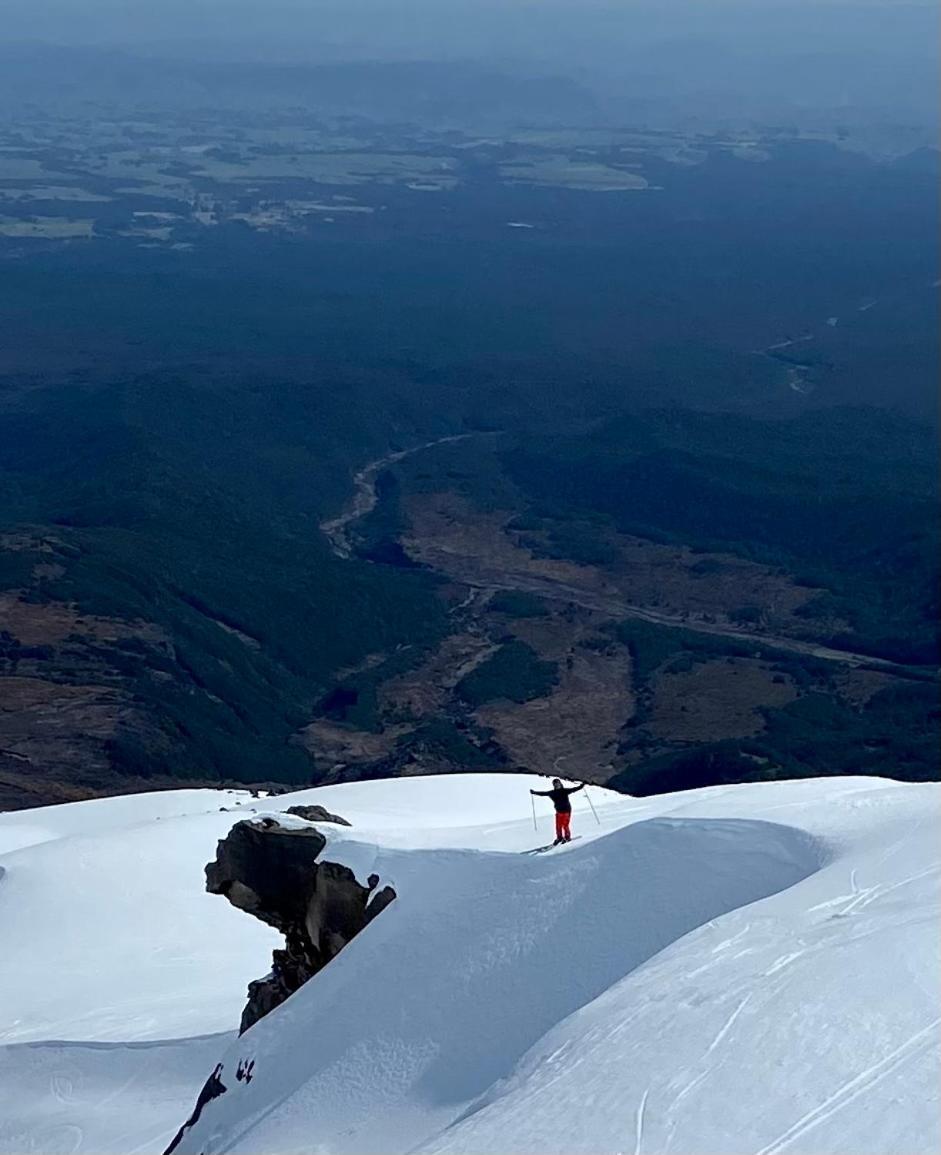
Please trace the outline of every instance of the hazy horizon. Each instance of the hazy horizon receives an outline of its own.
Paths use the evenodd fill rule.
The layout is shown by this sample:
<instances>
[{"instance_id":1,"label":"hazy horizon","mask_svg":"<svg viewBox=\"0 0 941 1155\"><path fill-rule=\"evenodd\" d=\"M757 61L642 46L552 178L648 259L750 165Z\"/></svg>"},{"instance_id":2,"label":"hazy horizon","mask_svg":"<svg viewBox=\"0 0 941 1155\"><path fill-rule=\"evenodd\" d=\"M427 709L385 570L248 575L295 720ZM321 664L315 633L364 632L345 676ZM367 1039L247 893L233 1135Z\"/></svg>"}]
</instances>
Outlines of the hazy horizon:
<instances>
[{"instance_id":1,"label":"hazy horizon","mask_svg":"<svg viewBox=\"0 0 941 1155\"><path fill-rule=\"evenodd\" d=\"M659 5L563 0L517 0L513 3L469 0L279 0L261 5L255 0L167 0L158 6L139 0L11 0L5 6L2 42L35 41L51 44L214 51L225 54L237 47L249 57L280 55L286 60L310 59L318 53L417 59L437 55L475 56L484 51L503 57L555 58L588 63L594 57L605 59L623 46L703 40L728 49L891 55L910 53L928 60L938 55L931 33L939 23L935 4L801 0L767 6L754 0L714 0L707 5L686 0L667 0Z\"/></svg>"},{"instance_id":2,"label":"hazy horizon","mask_svg":"<svg viewBox=\"0 0 941 1155\"><path fill-rule=\"evenodd\" d=\"M581 89L583 109L592 105L600 121L640 118L649 123L683 123L687 117L748 123L818 123L823 118L844 117L856 128L901 126L934 133L937 122L938 17L932 4L790 2L768 6L749 0L704 4L673 0L660 4L574 3L570 0L523 0L498 4L476 0L347 0L279 0L263 6L248 0L169 0L159 6L113 0L12 0L6 7L0 50L15 64L0 90L11 107L73 82L75 93L110 86L109 99L136 85L123 80L121 62L78 66L78 83L54 53L119 52L193 65L226 64L304 66L347 63L462 62L497 70L524 83L533 76L558 78ZM242 104L265 99L246 73ZM229 100L238 88L238 77L229 80ZM52 45L53 59L42 56Z\"/></svg>"}]
</instances>

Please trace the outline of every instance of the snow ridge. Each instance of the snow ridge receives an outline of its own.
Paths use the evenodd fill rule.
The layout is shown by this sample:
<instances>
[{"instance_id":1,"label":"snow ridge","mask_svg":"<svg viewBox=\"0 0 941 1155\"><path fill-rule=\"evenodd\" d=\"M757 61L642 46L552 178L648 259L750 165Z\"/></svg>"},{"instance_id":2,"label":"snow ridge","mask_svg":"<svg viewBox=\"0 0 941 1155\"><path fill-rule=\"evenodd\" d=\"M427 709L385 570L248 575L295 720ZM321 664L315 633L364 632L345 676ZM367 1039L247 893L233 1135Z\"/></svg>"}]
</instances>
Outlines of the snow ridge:
<instances>
[{"instance_id":1,"label":"snow ridge","mask_svg":"<svg viewBox=\"0 0 941 1155\"><path fill-rule=\"evenodd\" d=\"M769 1155L924 1152L940 1149L938 939L940 854L939 788L859 778L733 786L640 800L591 789L601 826L575 795L578 842L540 856L519 854L545 841L548 813L534 834L527 790L541 779L469 775L342 785L254 803L246 797L200 790L32 814L0 816L0 932L11 947L0 960L0 1132L0 1151L160 1152L190 1112L201 1084L219 1062L226 1093L209 1102L179 1152L336 1153L608 1152ZM262 974L272 944L265 927L202 891L202 866L238 814L218 812L220 804L273 814L295 803L318 803L354 822L352 829L330 829L324 857L391 882L400 897L328 966L239 1039L233 1036L247 981ZM253 1060L251 1081L236 1077Z\"/></svg>"}]
</instances>

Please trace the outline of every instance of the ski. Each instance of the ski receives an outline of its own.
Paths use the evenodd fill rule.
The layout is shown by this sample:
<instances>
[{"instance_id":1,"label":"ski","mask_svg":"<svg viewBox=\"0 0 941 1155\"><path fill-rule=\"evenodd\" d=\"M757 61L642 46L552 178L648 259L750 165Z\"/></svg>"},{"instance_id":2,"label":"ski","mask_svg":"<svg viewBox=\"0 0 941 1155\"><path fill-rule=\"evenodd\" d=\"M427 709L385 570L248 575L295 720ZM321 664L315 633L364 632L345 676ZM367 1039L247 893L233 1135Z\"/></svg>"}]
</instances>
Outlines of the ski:
<instances>
[{"instance_id":1,"label":"ski","mask_svg":"<svg viewBox=\"0 0 941 1155\"><path fill-rule=\"evenodd\" d=\"M574 836L566 842L559 843L553 842L544 846L539 847L520 852L527 855L541 854L554 849L560 846L567 845L571 842L579 840L582 836Z\"/></svg>"}]
</instances>

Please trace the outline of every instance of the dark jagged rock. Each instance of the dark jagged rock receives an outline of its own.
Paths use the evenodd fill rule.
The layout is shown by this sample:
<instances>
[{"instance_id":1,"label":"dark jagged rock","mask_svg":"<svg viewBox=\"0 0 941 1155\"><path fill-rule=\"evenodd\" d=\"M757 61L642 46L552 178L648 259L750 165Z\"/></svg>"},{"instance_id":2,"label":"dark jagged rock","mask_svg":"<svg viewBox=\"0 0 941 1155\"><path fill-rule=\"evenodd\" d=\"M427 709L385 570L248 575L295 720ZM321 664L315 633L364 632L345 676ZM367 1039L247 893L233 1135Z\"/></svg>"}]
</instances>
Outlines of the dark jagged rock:
<instances>
[{"instance_id":1,"label":"dark jagged rock","mask_svg":"<svg viewBox=\"0 0 941 1155\"><path fill-rule=\"evenodd\" d=\"M297 816L308 821L314 822L319 821L347 826L351 826L350 822L339 816L331 813L321 806L317 805L295 805L288 808L286 813Z\"/></svg>"},{"instance_id":2,"label":"dark jagged rock","mask_svg":"<svg viewBox=\"0 0 941 1155\"><path fill-rule=\"evenodd\" d=\"M232 904L279 930L285 936L285 947L274 951L271 973L250 983L240 1026L240 1034L281 1003L325 965L397 896L389 885L378 890L379 876L370 874L367 886L360 885L350 868L331 862L317 862L327 840L314 827L289 828L270 817L239 822L218 845L216 859L206 866L207 891L226 896Z\"/></svg>"},{"instance_id":3,"label":"dark jagged rock","mask_svg":"<svg viewBox=\"0 0 941 1155\"><path fill-rule=\"evenodd\" d=\"M316 875L316 860L326 844L325 836L314 828L293 829L283 826L272 817L238 822L217 846L216 860L206 866L206 888L211 893L224 895L234 905L287 934L292 927L303 922L310 890Z\"/></svg>"},{"instance_id":4,"label":"dark jagged rock","mask_svg":"<svg viewBox=\"0 0 941 1155\"><path fill-rule=\"evenodd\" d=\"M396 891L390 886L386 886L374 894L366 909L366 919L368 923L386 908L396 898Z\"/></svg>"}]
</instances>

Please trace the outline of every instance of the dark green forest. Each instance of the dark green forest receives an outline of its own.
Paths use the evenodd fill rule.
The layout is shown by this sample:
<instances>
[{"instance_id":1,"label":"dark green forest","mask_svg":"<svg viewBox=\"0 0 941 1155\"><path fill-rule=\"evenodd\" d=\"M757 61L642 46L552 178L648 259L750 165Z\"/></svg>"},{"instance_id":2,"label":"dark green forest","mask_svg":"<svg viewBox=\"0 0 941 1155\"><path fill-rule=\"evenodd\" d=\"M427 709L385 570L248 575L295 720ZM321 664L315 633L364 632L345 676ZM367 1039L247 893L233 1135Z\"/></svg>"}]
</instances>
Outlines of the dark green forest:
<instances>
[{"instance_id":1,"label":"dark green forest","mask_svg":"<svg viewBox=\"0 0 941 1155\"><path fill-rule=\"evenodd\" d=\"M147 625L131 638L32 645L3 633L3 673L119 688L147 724L117 731L107 753L118 773L212 779L307 781L318 771L294 737L352 677L363 690L356 707L369 724L376 679L349 674L375 654L413 663L446 632L455 595L436 574L403 563L393 477L351 560L334 556L318 525L351 498L353 473L369 461L447 434L499 431L501 480L552 556L603 566L609 560L601 527L761 560L826 593L803 612L845 618L853 636L829 641L926 670L937 665L936 366L933 175L821 146L790 144L759 165L718 152L691 169L651 162L663 189L639 197L500 183L484 164L433 203L403 188L362 189L385 204L360 229L287 239L225 224L185 251L142 249L109 232L91 244L1 243L0 318L0 531L11 536L0 553L0 584L32 605L74 604L79 613ZM871 719L851 719L810 695L772 718L757 756L793 772L899 772L914 758L917 778L938 723L924 684L881 697ZM555 672L512 639L461 685L467 704L547 693ZM812 329L818 341L800 392L790 387L792 364L762 352L782 337ZM538 601L506 594L493 612L539 617ZM756 775L758 761L711 773ZM540 228L507 231L505 222L532 218ZM884 311L857 309L875 293ZM451 741L446 723L427 742ZM643 788L660 778L651 761ZM633 769L619 785L640 785Z\"/></svg>"},{"instance_id":2,"label":"dark green forest","mask_svg":"<svg viewBox=\"0 0 941 1155\"><path fill-rule=\"evenodd\" d=\"M665 410L621 417L577 438L547 438L541 445L530 440L505 453L506 468L552 525L584 512L605 514L623 532L708 550L723 550L787 569L807 585L827 590L800 611L807 616L837 616L850 622L853 634L830 637L833 646L860 650L904 664L938 665L938 599L941 535L935 514L938 496L935 431L929 426L892 412L840 407L771 422L731 415ZM577 552L585 561L604 560L586 553L587 543Z\"/></svg>"}]
</instances>

